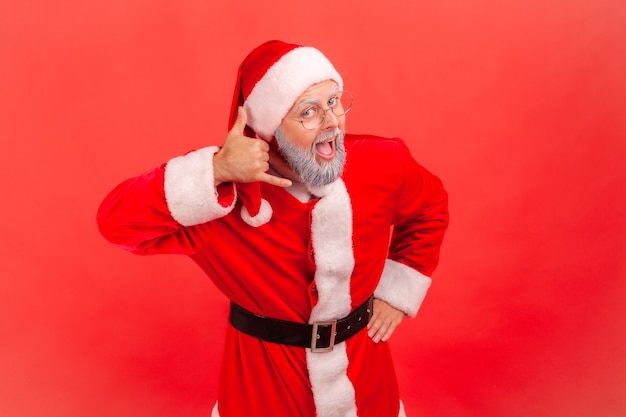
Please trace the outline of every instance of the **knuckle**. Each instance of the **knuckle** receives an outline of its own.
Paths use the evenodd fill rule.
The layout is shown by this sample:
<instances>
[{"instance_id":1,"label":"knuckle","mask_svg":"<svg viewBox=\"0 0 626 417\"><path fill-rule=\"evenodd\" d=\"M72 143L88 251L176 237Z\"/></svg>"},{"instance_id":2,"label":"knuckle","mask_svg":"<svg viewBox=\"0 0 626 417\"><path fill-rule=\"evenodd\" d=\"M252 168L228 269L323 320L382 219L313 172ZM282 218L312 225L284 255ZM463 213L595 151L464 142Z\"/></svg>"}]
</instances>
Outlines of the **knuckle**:
<instances>
[{"instance_id":1,"label":"knuckle","mask_svg":"<svg viewBox=\"0 0 626 417\"><path fill-rule=\"evenodd\" d=\"M255 171L259 172L263 172L266 165L268 164L263 161L256 158L252 165L254 170Z\"/></svg>"}]
</instances>

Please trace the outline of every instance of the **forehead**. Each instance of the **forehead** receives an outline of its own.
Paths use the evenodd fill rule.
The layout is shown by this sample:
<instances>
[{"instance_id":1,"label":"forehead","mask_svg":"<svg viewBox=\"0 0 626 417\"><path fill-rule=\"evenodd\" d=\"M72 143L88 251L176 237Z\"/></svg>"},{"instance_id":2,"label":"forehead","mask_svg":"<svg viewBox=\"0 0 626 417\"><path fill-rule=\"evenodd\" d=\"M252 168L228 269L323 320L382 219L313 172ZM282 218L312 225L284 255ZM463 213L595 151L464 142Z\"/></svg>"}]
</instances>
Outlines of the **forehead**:
<instances>
[{"instance_id":1,"label":"forehead","mask_svg":"<svg viewBox=\"0 0 626 417\"><path fill-rule=\"evenodd\" d=\"M314 84L308 88L295 100L293 108L297 107L302 103L315 101L324 100L334 94L338 91L338 86L336 82L332 80L328 80L315 84Z\"/></svg>"}]
</instances>

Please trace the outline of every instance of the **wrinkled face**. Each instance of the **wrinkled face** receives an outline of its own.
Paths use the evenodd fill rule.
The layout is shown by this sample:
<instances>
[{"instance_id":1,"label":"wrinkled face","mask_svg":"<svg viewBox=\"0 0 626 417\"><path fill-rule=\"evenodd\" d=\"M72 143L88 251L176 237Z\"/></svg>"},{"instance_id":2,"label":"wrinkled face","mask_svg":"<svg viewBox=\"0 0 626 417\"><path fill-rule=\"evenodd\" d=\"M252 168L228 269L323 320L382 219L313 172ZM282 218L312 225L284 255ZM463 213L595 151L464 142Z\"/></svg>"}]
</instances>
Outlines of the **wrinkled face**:
<instances>
[{"instance_id":1,"label":"wrinkled face","mask_svg":"<svg viewBox=\"0 0 626 417\"><path fill-rule=\"evenodd\" d=\"M302 120L311 114L311 109L316 107L323 111L328 109L332 105L338 91L337 85L332 79L310 86L297 100L283 120L275 135L278 147L289 166L299 175L302 182L311 186L318 186L325 185L334 181L341 175L345 161L345 149L343 143L343 137L345 129L345 115L337 116L330 110L325 112L323 121L317 128L307 129L303 126Z\"/></svg>"}]
</instances>

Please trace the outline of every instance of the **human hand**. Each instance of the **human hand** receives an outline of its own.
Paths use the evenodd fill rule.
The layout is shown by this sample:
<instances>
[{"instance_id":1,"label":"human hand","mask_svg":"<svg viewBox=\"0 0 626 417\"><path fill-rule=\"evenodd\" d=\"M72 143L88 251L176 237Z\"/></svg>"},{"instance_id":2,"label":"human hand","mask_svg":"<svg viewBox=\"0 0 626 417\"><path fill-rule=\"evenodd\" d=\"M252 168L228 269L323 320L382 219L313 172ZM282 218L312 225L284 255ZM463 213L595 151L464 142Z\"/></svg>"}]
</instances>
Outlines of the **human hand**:
<instances>
[{"instance_id":1,"label":"human hand","mask_svg":"<svg viewBox=\"0 0 626 417\"><path fill-rule=\"evenodd\" d=\"M376 344L380 341L387 342L397 327L402 321L405 315L405 313L393 307L389 304L379 299L374 299L373 304L373 315L367 327L369 336Z\"/></svg>"},{"instance_id":2,"label":"human hand","mask_svg":"<svg viewBox=\"0 0 626 417\"><path fill-rule=\"evenodd\" d=\"M247 120L247 115L243 107L239 107L237 120L232 128L228 133L222 148L213 156L213 162L215 186L223 182L232 182L247 183L259 181L286 188L293 183L288 179L279 177L268 174L270 155L270 145L265 141L258 138L251 138L243 135Z\"/></svg>"}]
</instances>

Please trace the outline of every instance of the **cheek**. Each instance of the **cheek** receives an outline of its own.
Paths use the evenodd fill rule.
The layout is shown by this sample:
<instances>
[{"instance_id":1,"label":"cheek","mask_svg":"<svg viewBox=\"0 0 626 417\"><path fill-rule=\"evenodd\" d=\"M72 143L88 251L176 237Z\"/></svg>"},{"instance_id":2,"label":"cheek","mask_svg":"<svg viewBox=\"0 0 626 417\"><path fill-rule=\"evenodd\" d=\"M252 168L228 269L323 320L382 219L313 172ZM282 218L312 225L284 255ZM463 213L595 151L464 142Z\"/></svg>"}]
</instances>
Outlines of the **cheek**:
<instances>
[{"instance_id":1,"label":"cheek","mask_svg":"<svg viewBox=\"0 0 626 417\"><path fill-rule=\"evenodd\" d=\"M291 123L282 125L282 130L286 138L291 144L308 152L312 150L312 145L315 139L320 132L317 130L307 130L302 127L299 123Z\"/></svg>"},{"instance_id":2,"label":"cheek","mask_svg":"<svg viewBox=\"0 0 626 417\"><path fill-rule=\"evenodd\" d=\"M313 143L316 137L315 131L308 131L304 132L299 132L299 134L294 134L291 138L291 142L295 145L303 149L303 150L310 151L312 148Z\"/></svg>"}]
</instances>

